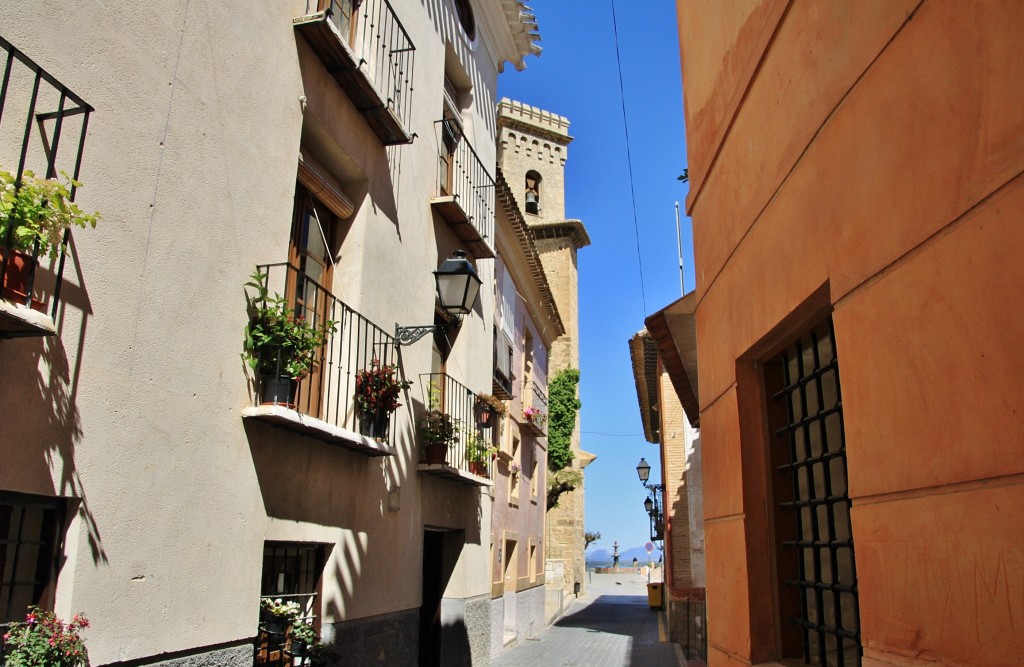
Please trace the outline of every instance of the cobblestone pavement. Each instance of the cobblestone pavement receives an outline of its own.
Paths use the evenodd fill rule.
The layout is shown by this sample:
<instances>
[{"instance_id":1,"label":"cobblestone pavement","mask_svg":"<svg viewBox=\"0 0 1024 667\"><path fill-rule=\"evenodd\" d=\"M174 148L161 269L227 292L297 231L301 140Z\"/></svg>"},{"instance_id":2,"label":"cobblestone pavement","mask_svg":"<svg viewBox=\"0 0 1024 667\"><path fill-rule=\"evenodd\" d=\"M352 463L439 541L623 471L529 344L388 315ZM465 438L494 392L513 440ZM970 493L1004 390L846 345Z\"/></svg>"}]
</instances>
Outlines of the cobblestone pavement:
<instances>
[{"instance_id":1,"label":"cobblestone pavement","mask_svg":"<svg viewBox=\"0 0 1024 667\"><path fill-rule=\"evenodd\" d=\"M649 609L645 577L634 574L592 574L586 593L578 598L568 613L534 640L526 640L501 652L492 662L493 667L678 667L686 662L680 662L675 644L659 642L659 619L661 612Z\"/></svg>"}]
</instances>

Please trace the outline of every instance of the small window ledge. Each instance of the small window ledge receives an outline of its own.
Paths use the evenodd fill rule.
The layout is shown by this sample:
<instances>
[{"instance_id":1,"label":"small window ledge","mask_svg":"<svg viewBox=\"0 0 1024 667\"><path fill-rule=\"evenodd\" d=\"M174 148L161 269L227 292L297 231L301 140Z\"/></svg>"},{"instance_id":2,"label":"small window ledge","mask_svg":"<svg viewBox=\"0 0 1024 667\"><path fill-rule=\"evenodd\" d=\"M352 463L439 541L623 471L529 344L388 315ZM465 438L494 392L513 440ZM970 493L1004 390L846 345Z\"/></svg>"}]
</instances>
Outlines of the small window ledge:
<instances>
[{"instance_id":1,"label":"small window ledge","mask_svg":"<svg viewBox=\"0 0 1024 667\"><path fill-rule=\"evenodd\" d=\"M470 486L485 487L492 487L493 483L491 480L481 477L447 464L431 464L421 463L416 466L418 472L444 477Z\"/></svg>"},{"instance_id":2,"label":"small window ledge","mask_svg":"<svg viewBox=\"0 0 1024 667\"><path fill-rule=\"evenodd\" d=\"M10 338L40 336L51 336L57 333L53 320L49 315L26 306L17 304L0 298L0 338Z\"/></svg>"},{"instance_id":3,"label":"small window ledge","mask_svg":"<svg viewBox=\"0 0 1024 667\"><path fill-rule=\"evenodd\" d=\"M393 445L375 440L355 432L300 413L294 410L277 405L261 405L242 409L242 418L265 422L313 438L329 443L339 445L369 457L386 456L394 456L396 451Z\"/></svg>"}]
</instances>

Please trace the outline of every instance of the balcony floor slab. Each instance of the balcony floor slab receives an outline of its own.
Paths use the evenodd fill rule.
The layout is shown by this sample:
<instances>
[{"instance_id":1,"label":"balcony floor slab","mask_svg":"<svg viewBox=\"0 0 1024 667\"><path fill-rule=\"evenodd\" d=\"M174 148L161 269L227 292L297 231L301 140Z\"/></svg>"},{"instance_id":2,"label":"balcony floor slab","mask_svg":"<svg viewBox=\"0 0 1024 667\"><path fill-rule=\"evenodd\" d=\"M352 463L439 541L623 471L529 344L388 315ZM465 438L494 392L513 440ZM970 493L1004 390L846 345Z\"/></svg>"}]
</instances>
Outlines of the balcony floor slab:
<instances>
[{"instance_id":1,"label":"balcony floor slab","mask_svg":"<svg viewBox=\"0 0 1024 667\"><path fill-rule=\"evenodd\" d=\"M265 422L303 435L347 448L369 457L386 456L394 456L396 451L393 445L373 439L355 432L300 413L280 405L263 405L248 407L242 410L242 418Z\"/></svg>"}]
</instances>

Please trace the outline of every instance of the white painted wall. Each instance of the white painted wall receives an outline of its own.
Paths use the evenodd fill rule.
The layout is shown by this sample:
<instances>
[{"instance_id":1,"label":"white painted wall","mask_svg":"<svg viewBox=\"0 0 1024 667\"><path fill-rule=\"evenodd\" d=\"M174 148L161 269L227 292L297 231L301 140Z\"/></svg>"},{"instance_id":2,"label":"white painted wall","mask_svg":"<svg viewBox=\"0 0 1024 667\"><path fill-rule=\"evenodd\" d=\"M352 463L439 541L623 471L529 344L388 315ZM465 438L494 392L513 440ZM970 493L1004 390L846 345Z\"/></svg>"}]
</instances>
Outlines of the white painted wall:
<instances>
[{"instance_id":1,"label":"white painted wall","mask_svg":"<svg viewBox=\"0 0 1024 667\"><path fill-rule=\"evenodd\" d=\"M397 457L384 462L261 425L244 426L239 412L251 402L239 352L246 316L241 286L257 264L286 260L297 158L305 118L299 97L319 90L326 108L311 107L306 125L335 138L331 152L351 159L348 184L360 196L336 275L335 294L383 327L432 323L434 285L430 272L459 244L450 229L431 214L437 147L433 123L440 115L445 43L450 43L474 84L466 135L493 175L497 67L491 49L466 41L447 1L393 3L417 48L411 131L418 135L413 145L384 149L343 94L325 92L333 84L312 67L300 72L300 59L311 55L290 24L306 1L262 3L192 0L126 5L93 0L71 3L49 0L8 5L0 15L0 33L95 107L86 145L79 202L105 216L98 229L76 234L56 339L0 341L0 489L74 498L55 605L62 616L84 611L94 624L86 635L93 665L240 640L255 634L264 540L312 541L333 544L324 575L324 621L346 620L419 607L423 525L465 530L468 538L447 595L463 598L487 594L490 506L475 489L418 474L414 415L424 398L411 391L398 415ZM448 370L473 390L490 388L493 291L483 288L477 312L465 319ZM430 343L425 341L401 351L407 378L430 370ZM387 489L400 485L400 511L387 511ZM486 285L493 282L493 260L476 263Z\"/></svg>"}]
</instances>

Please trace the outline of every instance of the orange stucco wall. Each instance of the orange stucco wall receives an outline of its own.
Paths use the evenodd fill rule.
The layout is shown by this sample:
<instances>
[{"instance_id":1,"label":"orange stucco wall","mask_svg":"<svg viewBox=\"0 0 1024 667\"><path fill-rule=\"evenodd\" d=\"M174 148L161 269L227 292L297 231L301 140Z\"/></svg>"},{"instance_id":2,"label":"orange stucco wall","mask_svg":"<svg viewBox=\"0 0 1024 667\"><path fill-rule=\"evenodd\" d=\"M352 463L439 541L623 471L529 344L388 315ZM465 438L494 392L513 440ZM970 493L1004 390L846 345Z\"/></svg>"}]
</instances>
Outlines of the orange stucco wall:
<instances>
[{"instance_id":1,"label":"orange stucco wall","mask_svg":"<svg viewBox=\"0 0 1024 667\"><path fill-rule=\"evenodd\" d=\"M936 659L959 664L1017 665L1024 650L1024 414L1019 398L1024 379L1024 260L1024 39L1024 3L1013 0L965 3L950 0L843 2L765 0L729 3L678 2L692 193L686 205L693 219L699 305L697 311L707 554L710 664L780 659L773 589L763 401L757 364L829 312L835 325L843 400L865 664L923 664Z\"/></svg>"}]
</instances>

